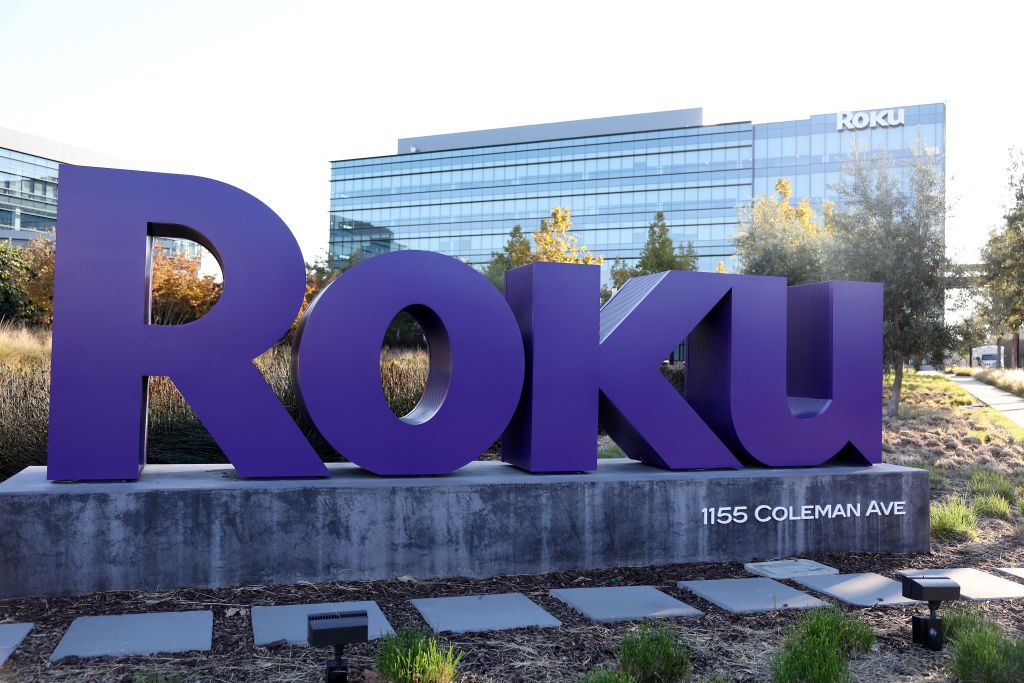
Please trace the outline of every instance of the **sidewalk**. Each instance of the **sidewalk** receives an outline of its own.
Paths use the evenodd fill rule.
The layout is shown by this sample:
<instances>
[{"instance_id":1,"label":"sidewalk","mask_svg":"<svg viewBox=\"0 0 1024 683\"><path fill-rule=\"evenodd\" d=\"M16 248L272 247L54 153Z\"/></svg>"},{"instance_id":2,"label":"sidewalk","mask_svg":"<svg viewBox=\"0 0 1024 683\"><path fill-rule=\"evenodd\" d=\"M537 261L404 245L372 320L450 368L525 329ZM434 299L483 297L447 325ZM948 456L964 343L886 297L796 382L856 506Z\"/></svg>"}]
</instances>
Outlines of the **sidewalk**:
<instances>
[{"instance_id":1,"label":"sidewalk","mask_svg":"<svg viewBox=\"0 0 1024 683\"><path fill-rule=\"evenodd\" d=\"M1013 394L970 377L955 377L948 377L962 387L980 401L1000 412L1016 424L1024 428L1024 399Z\"/></svg>"}]
</instances>

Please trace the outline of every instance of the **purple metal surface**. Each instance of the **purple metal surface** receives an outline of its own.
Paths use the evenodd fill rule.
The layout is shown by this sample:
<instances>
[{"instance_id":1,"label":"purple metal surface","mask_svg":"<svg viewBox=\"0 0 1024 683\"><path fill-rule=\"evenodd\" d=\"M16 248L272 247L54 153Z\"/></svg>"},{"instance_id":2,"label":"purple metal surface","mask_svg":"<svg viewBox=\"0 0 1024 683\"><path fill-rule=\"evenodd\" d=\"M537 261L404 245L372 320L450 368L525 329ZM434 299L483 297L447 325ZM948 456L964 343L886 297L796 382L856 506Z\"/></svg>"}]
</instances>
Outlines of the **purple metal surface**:
<instances>
[{"instance_id":1,"label":"purple metal surface","mask_svg":"<svg viewBox=\"0 0 1024 683\"><path fill-rule=\"evenodd\" d=\"M315 300L302 319L293 351L292 378L304 409L325 438L343 455L368 471L389 475L445 474L478 457L504 430L503 459L533 473L595 470L597 419L628 456L667 469L734 468L754 462L776 467L813 466L842 454L867 463L881 462L882 286L868 283L832 282L787 288L782 278L674 271L632 279L602 308L598 309L599 269L595 266L537 263L506 273L507 303L475 269L440 253L405 251L376 256L346 271ZM203 178L64 165L61 176L54 311L48 478L60 480L135 479L145 461L147 377L169 376L243 478L325 476L329 473L251 361L285 334L303 298L304 274L301 252L284 223L265 205L237 188ZM149 325L149 248L153 236L185 237L205 245L219 260L225 279L222 297L207 315L186 325ZM404 309L417 318L428 339L430 367L425 394L408 416L396 417L385 400L379 370L380 346L392 318ZM661 361L684 339L688 342L685 398L660 374Z\"/></svg>"},{"instance_id":2,"label":"purple metal surface","mask_svg":"<svg viewBox=\"0 0 1024 683\"><path fill-rule=\"evenodd\" d=\"M285 224L262 202L235 187L197 177L62 165L55 282L48 474L50 480L136 479L145 460L147 376L169 376L242 477L325 476L329 473L252 362L288 330L305 293L302 254ZM148 252L151 236L185 236L203 244L219 259L225 282L220 299L205 316L189 324L170 326L149 325Z\"/></svg>"},{"instance_id":3,"label":"purple metal surface","mask_svg":"<svg viewBox=\"0 0 1024 683\"><path fill-rule=\"evenodd\" d=\"M870 283L830 282L787 288L783 278L733 275L686 273L683 278L716 277L731 289L687 339L686 398L736 455L773 467L816 466L841 453L867 463L881 462L881 412L877 404L882 372L882 285Z\"/></svg>"},{"instance_id":4,"label":"purple metal surface","mask_svg":"<svg viewBox=\"0 0 1024 683\"><path fill-rule=\"evenodd\" d=\"M484 452L501 434L516 408L522 387L524 367L523 343L514 317L497 290L473 268L450 257L431 252L403 251L376 256L352 267L322 292L304 314L294 351L293 376L305 410L324 437L347 459L376 474L399 475L445 474L463 466ZM391 410L382 391L379 364L382 340L392 319L404 308L416 318L427 336L430 356L430 371L424 395L412 412L400 419Z\"/></svg>"},{"instance_id":5,"label":"purple metal surface","mask_svg":"<svg viewBox=\"0 0 1024 683\"><path fill-rule=\"evenodd\" d=\"M505 272L506 299L515 316L521 331L526 357L525 385L516 413L502 437L502 459L530 472L593 471L597 466L597 443L598 401L597 372L600 314L597 303L600 289L600 267L574 264L536 263Z\"/></svg>"},{"instance_id":6,"label":"purple metal surface","mask_svg":"<svg viewBox=\"0 0 1024 683\"><path fill-rule=\"evenodd\" d=\"M661 374L659 366L729 291L729 281L716 274L673 271L630 279L601 310L601 340L598 370L600 390L600 420L607 432L629 457L666 469L739 468L741 464L694 409Z\"/></svg>"}]
</instances>

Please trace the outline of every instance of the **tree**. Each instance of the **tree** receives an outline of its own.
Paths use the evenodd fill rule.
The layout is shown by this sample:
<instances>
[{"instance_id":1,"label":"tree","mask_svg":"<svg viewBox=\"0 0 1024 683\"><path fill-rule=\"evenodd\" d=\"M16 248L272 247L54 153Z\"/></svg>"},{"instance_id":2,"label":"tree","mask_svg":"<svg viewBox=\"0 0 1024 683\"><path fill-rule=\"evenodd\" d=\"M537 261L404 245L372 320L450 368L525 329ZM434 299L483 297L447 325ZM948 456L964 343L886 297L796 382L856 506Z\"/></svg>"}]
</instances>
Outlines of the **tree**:
<instances>
[{"instance_id":1,"label":"tree","mask_svg":"<svg viewBox=\"0 0 1024 683\"><path fill-rule=\"evenodd\" d=\"M151 308L151 323L169 325L188 323L204 315L218 300L222 287L212 275L200 275L200 259L191 257L181 253L168 253L167 248L156 246L152 258Z\"/></svg>"},{"instance_id":2,"label":"tree","mask_svg":"<svg viewBox=\"0 0 1024 683\"><path fill-rule=\"evenodd\" d=\"M25 264L23 250L16 247L7 242L0 242L0 321L10 322L23 320L30 306L22 286Z\"/></svg>"},{"instance_id":3,"label":"tree","mask_svg":"<svg viewBox=\"0 0 1024 683\"><path fill-rule=\"evenodd\" d=\"M534 257L529 240L523 233L521 226L516 224L509 233L509 238L504 247L502 252L492 252L491 261L483 268L483 273L500 291L504 292L504 274L507 270L525 265L533 261Z\"/></svg>"},{"instance_id":4,"label":"tree","mask_svg":"<svg viewBox=\"0 0 1024 683\"><path fill-rule=\"evenodd\" d=\"M825 280L827 246L831 238L833 207L827 203L823 208L824 220L819 220L808 199L804 198L795 206L791 205L792 183L786 178L779 178L775 184L776 196L761 196L741 217L740 226L735 241L742 272L747 274L785 276L791 286Z\"/></svg>"},{"instance_id":5,"label":"tree","mask_svg":"<svg viewBox=\"0 0 1024 683\"><path fill-rule=\"evenodd\" d=\"M835 212L834 240L827 270L832 277L884 283L884 355L886 366L894 370L894 378L888 414L898 418L904 363L921 359L942 360L935 357L951 339L944 320L945 280L951 264L945 253L944 222L946 209L942 174L933 155L919 146L910 165L906 170L905 191L901 188L888 156L883 153L867 158L855 149L853 162L844 171L844 177L835 188L840 198L841 210Z\"/></svg>"},{"instance_id":6,"label":"tree","mask_svg":"<svg viewBox=\"0 0 1024 683\"><path fill-rule=\"evenodd\" d=\"M313 262L305 264L306 274L306 285L302 304L289 332L294 333L299 321L313 301L321 291L337 278L339 274L351 266L352 260L347 261L346 266L340 269L335 269L331 267L329 258L322 254L314 258Z\"/></svg>"},{"instance_id":7,"label":"tree","mask_svg":"<svg viewBox=\"0 0 1024 683\"><path fill-rule=\"evenodd\" d=\"M954 326L953 331L955 345L959 352L968 358L968 366L973 365L973 349L985 344L990 335L990 322L983 308L978 308L967 317Z\"/></svg>"},{"instance_id":8,"label":"tree","mask_svg":"<svg viewBox=\"0 0 1024 683\"><path fill-rule=\"evenodd\" d=\"M663 272L675 269L677 264L677 257L672 239L663 212L658 211L653 222L649 226L646 241L636 265L637 273L648 274Z\"/></svg>"},{"instance_id":9,"label":"tree","mask_svg":"<svg viewBox=\"0 0 1024 683\"><path fill-rule=\"evenodd\" d=\"M525 265L535 261L588 264L601 265L604 261L604 257L593 255L586 246L578 244L577 236L571 234L572 224L569 208L555 207L551 212L551 219L542 219L540 228L532 234L536 249L532 251L530 243L519 225L515 225L509 234L509 238L501 252L492 252L492 257L481 273L500 290L504 292L504 275L507 270Z\"/></svg>"},{"instance_id":10,"label":"tree","mask_svg":"<svg viewBox=\"0 0 1024 683\"><path fill-rule=\"evenodd\" d=\"M687 242L679 244L675 265L675 269L687 271L695 271L699 269L699 260L697 252L692 242Z\"/></svg>"},{"instance_id":11,"label":"tree","mask_svg":"<svg viewBox=\"0 0 1024 683\"><path fill-rule=\"evenodd\" d=\"M591 265L602 265L605 257L593 255L586 246L579 245L577 237L571 233L572 225L570 212L568 208L562 207L555 207L551 212L551 219L542 219L540 229L532 234L536 247L534 260L544 262L573 263Z\"/></svg>"},{"instance_id":12,"label":"tree","mask_svg":"<svg viewBox=\"0 0 1024 683\"><path fill-rule=\"evenodd\" d=\"M23 274L22 287L29 302L32 312L31 322L49 326L52 322L53 310L55 254L55 240L40 237L32 240L23 248L25 267Z\"/></svg>"},{"instance_id":13,"label":"tree","mask_svg":"<svg viewBox=\"0 0 1024 683\"><path fill-rule=\"evenodd\" d=\"M602 302L606 301L631 278L673 270L697 270L699 265L697 253L692 243L680 243L677 249L671 238L670 231L662 211L658 211L655 215L654 221L649 225L647 237L639 258L635 266L631 266L622 258L616 257L610 269L611 283L612 287L602 286Z\"/></svg>"},{"instance_id":14,"label":"tree","mask_svg":"<svg viewBox=\"0 0 1024 683\"><path fill-rule=\"evenodd\" d=\"M993 316L999 327L1009 332L1011 339L1009 359L1009 368L1020 367L1020 330L1024 323L1024 161L1019 155L1011 159L1010 176L1010 188L1014 198L1014 204L1005 216L1005 224L1000 229L991 232L981 253L982 267L981 281Z\"/></svg>"}]
</instances>

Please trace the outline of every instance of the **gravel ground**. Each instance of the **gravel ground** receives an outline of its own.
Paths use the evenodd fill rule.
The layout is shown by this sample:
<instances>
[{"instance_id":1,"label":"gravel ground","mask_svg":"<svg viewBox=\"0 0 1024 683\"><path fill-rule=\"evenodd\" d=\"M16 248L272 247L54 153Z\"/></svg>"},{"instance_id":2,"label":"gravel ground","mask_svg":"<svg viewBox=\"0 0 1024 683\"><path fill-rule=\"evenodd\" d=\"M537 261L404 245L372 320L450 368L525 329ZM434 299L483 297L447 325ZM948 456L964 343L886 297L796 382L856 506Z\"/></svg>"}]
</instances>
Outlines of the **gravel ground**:
<instances>
[{"instance_id":1,"label":"gravel ground","mask_svg":"<svg viewBox=\"0 0 1024 683\"><path fill-rule=\"evenodd\" d=\"M676 587L679 580L749 576L739 563L675 565L476 579L410 580L177 590L160 593L110 592L65 599L0 601L0 623L34 621L36 627L0 672L0 681L45 680L199 680L208 681L321 680L329 652L293 646L257 647L253 644L249 611L250 606L375 599L393 626L426 624L408 601L412 598L521 591L563 622L563 627L452 636L446 639L465 652L460 680L466 683L574 681L586 670L614 664L618 642L635 624L596 625L548 595L549 588L651 584L706 612L703 618L665 620L681 639L693 649L695 674L720 673L740 682L768 680L771 656L800 614L794 611L742 616L730 614ZM986 466L1017 475L1024 474L1024 447L1010 430L947 386L924 378L907 386L907 414L898 421L886 421L885 439L886 461L930 466L946 473L932 494L937 499L965 492L967 467ZM134 658L69 658L51 666L46 659L76 616L197 609L214 610L213 652ZM895 578L897 569L958 566L988 569L1003 566L1024 566L1024 522L1018 510L1010 521L983 519L974 542L934 542L930 553L916 557L861 554L812 558L848 572L873 571ZM948 655L910 646L909 616L921 608L891 607L854 610L870 624L878 639L873 651L851 663L852 674L860 681L947 680ZM1024 600L983 603L978 607L1016 637L1024 636ZM376 645L349 648L354 681L378 681L370 669Z\"/></svg>"}]
</instances>

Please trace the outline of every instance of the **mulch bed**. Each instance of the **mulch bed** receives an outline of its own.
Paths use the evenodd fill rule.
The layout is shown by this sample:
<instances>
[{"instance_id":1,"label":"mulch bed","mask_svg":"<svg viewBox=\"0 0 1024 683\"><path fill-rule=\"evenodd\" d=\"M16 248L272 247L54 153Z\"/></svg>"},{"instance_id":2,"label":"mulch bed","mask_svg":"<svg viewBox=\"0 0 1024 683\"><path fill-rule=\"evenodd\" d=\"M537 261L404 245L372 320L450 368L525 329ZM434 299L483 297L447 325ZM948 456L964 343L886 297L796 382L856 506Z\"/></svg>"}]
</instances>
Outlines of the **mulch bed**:
<instances>
[{"instance_id":1,"label":"mulch bed","mask_svg":"<svg viewBox=\"0 0 1024 683\"><path fill-rule=\"evenodd\" d=\"M732 615L676 587L679 580L750 576L739 563L676 565L499 577L489 579L395 580L204 589L183 589L159 593L127 592L98 593L80 597L0 602L0 621L35 621L36 627L0 672L0 680L202 680L206 681L321 680L329 651L292 646L257 647L253 644L249 606L375 599L393 626L426 624L409 601L415 598L521 591L563 622L562 628L451 635L445 639L464 651L462 682L575 681L583 672L614 663L619 640L634 624L597 625L547 594L549 588L627 585L652 585L706 612L703 618L665 620L694 651L695 674L723 673L737 680L767 680L771 657L800 613L792 611L750 615ZM212 652L118 658L68 658L51 665L47 658L75 616L206 609L215 612ZM921 609L908 607L856 609L876 632L878 644L871 654L852 662L851 669L859 680L940 680L946 678L947 653L933 653L910 645L909 616ZM980 568L1024 565L1024 544L1009 540L997 521L986 524L977 542L935 546L931 554L916 556L858 554L813 558L847 572L872 571L894 577L897 570L909 567L976 566ZM996 601L979 606L1011 632L1024 635L1024 605L1019 601ZM353 681L377 681L371 669L374 643L348 648Z\"/></svg>"},{"instance_id":2,"label":"mulch bed","mask_svg":"<svg viewBox=\"0 0 1024 683\"><path fill-rule=\"evenodd\" d=\"M251 606L375 599L393 626L426 626L409 599L487 593L523 592L564 623L553 629L526 629L442 637L465 652L460 680L466 683L497 682L574 682L586 671L614 664L619 641L635 624L602 625L592 622L547 594L549 588L650 584L706 612L704 617L664 620L694 652L694 674L720 673L739 681L762 681L770 678L770 659L801 612L789 611L754 615L732 615L676 587L676 581L750 576L739 563L675 565L473 579L397 580L182 590L158 593L109 592L64 599L0 601L0 623L33 621L37 625L0 672L0 680L209 681L322 680L329 651L292 646L255 647L248 610ZM907 382L908 414L898 421L887 420L884 437L887 462L937 468L948 474L947 482L933 485L933 500L966 493L968 469L979 466L1024 475L1024 446L984 420L975 407L950 403L950 386L912 377ZM207 609L214 611L213 650L208 653L125 658L67 658L51 666L47 658L76 616ZM894 578L899 569L910 568L1024 566L1024 520L1015 512L1014 521L982 520L974 542L934 542L931 553L917 556L851 554L813 558L846 573L872 571ZM910 615L924 611L918 607L875 607L856 610L876 633L877 644L870 653L851 662L851 673L861 681L948 680L948 652L935 653L910 645ZM1024 600L972 603L1017 637L1024 636ZM378 681L370 670L377 645L366 644L348 649L353 681ZM976 436L980 428L992 437L984 445Z\"/></svg>"}]
</instances>

